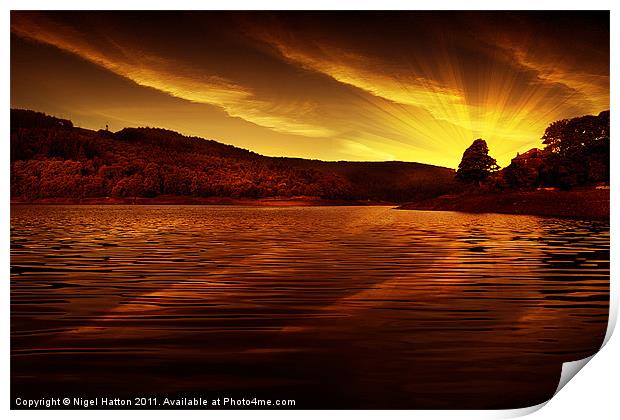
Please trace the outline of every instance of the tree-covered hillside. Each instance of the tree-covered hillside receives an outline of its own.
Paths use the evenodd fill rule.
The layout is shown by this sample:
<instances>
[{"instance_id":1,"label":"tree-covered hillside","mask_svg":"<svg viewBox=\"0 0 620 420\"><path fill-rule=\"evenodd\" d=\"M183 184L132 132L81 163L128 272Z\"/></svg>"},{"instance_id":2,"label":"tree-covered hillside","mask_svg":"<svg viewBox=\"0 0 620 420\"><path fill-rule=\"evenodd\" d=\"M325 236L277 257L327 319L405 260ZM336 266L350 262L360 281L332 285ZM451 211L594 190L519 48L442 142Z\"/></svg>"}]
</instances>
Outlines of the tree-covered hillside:
<instances>
[{"instance_id":1,"label":"tree-covered hillside","mask_svg":"<svg viewBox=\"0 0 620 420\"><path fill-rule=\"evenodd\" d=\"M454 170L415 163L397 162L325 162L313 160L266 157L243 149L196 137L188 137L172 131L155 128L126 128L115 133L104 130L95 131L74 127L71 121L59 119L35 111L13 109L11 113L11 197L29 200L53 198L124 197L155 197L161 195L248 198L308 196L330 199L405 201L444 194L458 188L454 181Z\"/></svg>"}]
</instances>

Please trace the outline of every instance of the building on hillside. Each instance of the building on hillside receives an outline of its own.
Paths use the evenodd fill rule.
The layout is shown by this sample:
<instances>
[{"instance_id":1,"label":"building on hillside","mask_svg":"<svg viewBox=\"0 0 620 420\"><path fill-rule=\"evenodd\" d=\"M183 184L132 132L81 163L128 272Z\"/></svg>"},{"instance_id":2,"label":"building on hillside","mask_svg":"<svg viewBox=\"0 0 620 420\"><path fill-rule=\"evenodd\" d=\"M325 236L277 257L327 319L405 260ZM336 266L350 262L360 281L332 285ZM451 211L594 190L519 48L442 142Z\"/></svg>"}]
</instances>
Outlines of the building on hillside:
<instances>
[{"instance_id":1,"label":"building on hillside","mask_svg":"<svg viewBox=\"0 0 620 420\"><path fill-rule=\"evenodd\" d=\"M522 164L528 166L535 167L539 167L543 162L543 158L544 154L543 150L537 148L533 148L521 154L517 153L516 157L512 159L511 163Z\"/></svg>"}]
</instances>

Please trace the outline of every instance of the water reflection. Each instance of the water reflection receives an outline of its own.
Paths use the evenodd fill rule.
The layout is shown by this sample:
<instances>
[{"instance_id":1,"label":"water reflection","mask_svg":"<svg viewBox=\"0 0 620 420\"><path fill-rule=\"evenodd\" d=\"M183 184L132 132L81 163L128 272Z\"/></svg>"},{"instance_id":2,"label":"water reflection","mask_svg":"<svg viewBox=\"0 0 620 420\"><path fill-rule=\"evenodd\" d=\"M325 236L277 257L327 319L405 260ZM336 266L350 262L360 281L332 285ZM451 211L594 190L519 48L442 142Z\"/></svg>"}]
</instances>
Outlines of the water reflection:
<instances>
[{"instance_id":1,"label":"water reflection","mask_svg":"<svg viewBox=\"0 0 620 420\"><path fill-rule=\"evenodd\" d=\"M296 398L298 408L511 408L539 403L551 396L558 382L561 362L586 357L600 346L606 329L609 288L609 226L608 222L552 219L526 216L472 215L447 212L396 211L386 207L332 208L274 208L171 206L13 206L11 220L12 391L36 396L51 389L95 395L102 392L131 395L227 394Z\"/></svg>"}]
</instances>

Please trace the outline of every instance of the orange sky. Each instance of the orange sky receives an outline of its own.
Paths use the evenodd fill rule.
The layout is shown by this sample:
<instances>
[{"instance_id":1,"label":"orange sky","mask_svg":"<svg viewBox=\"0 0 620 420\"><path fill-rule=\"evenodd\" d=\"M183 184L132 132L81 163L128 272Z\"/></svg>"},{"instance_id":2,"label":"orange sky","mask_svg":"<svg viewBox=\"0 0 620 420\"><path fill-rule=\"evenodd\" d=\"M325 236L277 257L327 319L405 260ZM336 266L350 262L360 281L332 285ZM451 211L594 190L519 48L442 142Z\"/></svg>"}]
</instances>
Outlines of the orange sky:
<instances>
[{"instance_id":1,"label":"orange sky","mask_svg":"<svg viewBox=\"0 0 620 420\"><path fill-rule=\"evenodd\" d=\"M291 12L287 13L163 12L11 12L11 107L34 109L73 120L76 125L97 129L109 124L111 131L128 126L162 127L243 147L265 155L306 157L327 160L402 160L456 167L465 148L478 136L487 140L491 153L503 167L518 152L538 146L545 128L551 121L609 110L609 12L494 12Z\"/></svg>"}]
</instances>

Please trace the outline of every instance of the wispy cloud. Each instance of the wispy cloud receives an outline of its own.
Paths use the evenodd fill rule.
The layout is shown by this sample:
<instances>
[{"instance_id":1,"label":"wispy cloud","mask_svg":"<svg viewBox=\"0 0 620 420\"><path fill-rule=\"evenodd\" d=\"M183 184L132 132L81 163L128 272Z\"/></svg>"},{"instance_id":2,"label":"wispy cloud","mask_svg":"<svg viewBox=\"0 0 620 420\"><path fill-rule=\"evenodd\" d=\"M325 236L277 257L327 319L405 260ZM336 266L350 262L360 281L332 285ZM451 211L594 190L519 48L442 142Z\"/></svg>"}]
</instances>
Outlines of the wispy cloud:
<instances>
[{"instance_id":1,"label":"wispy cloud","mask_svg":"<svg viewBox=\"0 0 620 420\"><path fill-rule=\"evenodd\" d=\"M424 108L436 118L452 121L467 112L469 107L461 90L455 87L445 86L431 79L407 70L394 68L394 63L385 63L364 55L330 44L315 43L312 48L304 48L304 44L293 39L280 36L275 33L259 29L251 32L256 38L274 47L286 60L310 70L324 74L342 83L353 86L378 97L400 104Z\"/></svg>"},{"instance_id":2,"label":"wispy cloud","mask_svg":"<svg viewBox=\"0 0 620 420\"><path fill-rule=\"evenodd\" d=\"M300 121L295 115L303 115L299 108L293 109L288 108L289 114L282 113L283 107L266 100L256 97L251 87L242 86L218 75L208 74L208 69L200 68L188 68L185 64L177 62L124 45L114 43L114 48L105 49L105 45L89 42L87 37L72 28L57 23L41 15L20 13L12 16L11 29L17 35L55 46L60 49L72 53L143 86L155 89L191 102L213 105L220 107L233 117L237 117L278 132L315 137L331 136L335 133L329 128Z\"/></svg>"},{"instance_id":3,"label":"wispy cloud","mask_svg":"<svg viewBox=\"0 0 620 420\"><path fill-rule=\"evenodd\" d=\"M576 68L570 64L564 63L555 57L550 60L541 59L530 51L513 45L507 48L517 64L535 72L539 80L545 83L562 85L574 92L573 102L578 102L583 106L589 108L589 112L597 112L609 108L610 103L609 84L610 82L609 75L595 74L583 69Z\"/></svg>"},{"instance_id":4,"label":"wispy cloud","mask_svg":"<svg viewBox=\"0 0 620 420\"><path fill-rule=\"evenodd\" d=\"M464 149L476 138L485 137L493 155L503 166L519 151L538 146L545 128L552 121L605 110L609 105L609 72L604 29L586 22L577 30L571 16L501 13L299 13L234 13L194 12L185 14L76 12L12 12L12 32L18 36L56 47L136 83L135 90L159 96L147 104L159 113L145 111L144 103L117 115L121 119L179 127L265 153L326 159L407 160L457 167ZM80 71L54 72L55 83L64 84L75 98L85 86L71 83L71 74L85 80L95 70L86 64ZM34 95L24 82L13 92L31 102ZM45 87L47 74L43 62L41 69L27 69ZM118 104L130 102L132 94L119 90ZM61 104L68 101L57 94L45 100ZM60 53L50 60L58 63L71 57ZM88 110L98 108L97 98L89 98Z\"/></svg>"}]
</instances>

